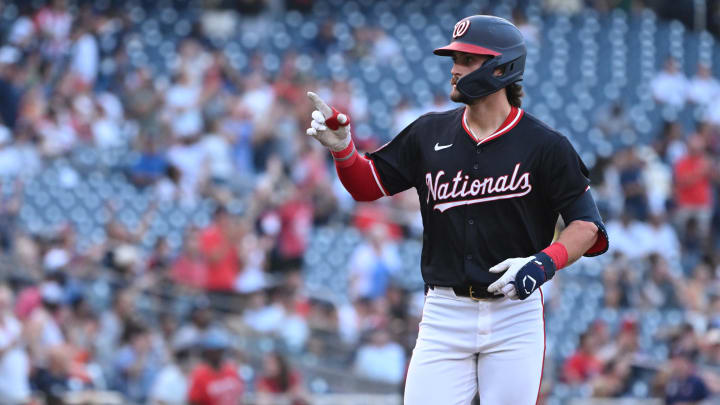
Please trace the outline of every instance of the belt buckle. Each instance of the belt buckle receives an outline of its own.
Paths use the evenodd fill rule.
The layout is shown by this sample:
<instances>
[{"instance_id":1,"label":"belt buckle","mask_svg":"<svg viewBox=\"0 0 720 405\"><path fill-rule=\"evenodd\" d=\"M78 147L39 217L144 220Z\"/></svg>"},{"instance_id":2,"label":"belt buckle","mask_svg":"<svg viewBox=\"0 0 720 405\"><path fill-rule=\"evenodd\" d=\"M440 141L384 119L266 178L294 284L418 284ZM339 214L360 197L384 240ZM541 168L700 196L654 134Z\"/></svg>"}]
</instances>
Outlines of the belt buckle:
<instances>
[{"instance_id":1,"label":"belt buckle","mask_svg":"<svg viewBox=\"0 0 720 405\"><path fill-rule=\"evenodd\" d=\"M475 297L474 294L473 287L471 284L469 287L469 296L472 300L477 301L479 301L483 299L484 298L479 297Z\"/></svg>"}]
</instances>

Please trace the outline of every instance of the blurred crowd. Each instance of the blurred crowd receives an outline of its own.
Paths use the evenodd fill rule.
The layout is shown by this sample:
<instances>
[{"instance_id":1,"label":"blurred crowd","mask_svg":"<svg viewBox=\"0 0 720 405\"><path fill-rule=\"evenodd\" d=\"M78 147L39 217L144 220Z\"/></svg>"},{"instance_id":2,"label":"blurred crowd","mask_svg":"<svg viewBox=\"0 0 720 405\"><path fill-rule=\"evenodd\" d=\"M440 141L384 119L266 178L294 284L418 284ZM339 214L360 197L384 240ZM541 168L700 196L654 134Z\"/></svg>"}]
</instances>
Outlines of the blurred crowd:
<instances>
[{"instance_id":1,"label":"blurred crowd","mask_svg":"<svg viewBox=\"0 0 720 405\"><path fill-rule=\"evenodd\" d=\"M631 146L598 161L591 173L596 199L606 221L610 244L610 259L602 271L603 307L628 314L615 331L600 319L579 336L576 352L566 359L559 373L559 379L571 385L584 385L595 397L619 397L633 394L633 383L640 380L650 381L648 395L664 398L667 404L695 403L720 393L720 364L717 357L720 346L720 278L720 200L718 196L720 181L720 123L717 118L719 84L708 66L700 65L693 79L687 79L675 59L669 58L651 82L651 90L659 109L670 105L679 110L688 105L696 107L702 117L690 131L678 122L665 122L652 144ZM675 327L660 328L653 337L666 351L667 362L658 364L652 360L651 348L640 345L640 326L651 311L679 311L681 322ZM600 115L597 125L607 137L618 137L629 128L626 113L620 103ZM647 370L657 370L648 377Z\"/></svg>"},{"instance_id":2,"label":"blurred crowd","mask_svg":"<svg viewBox=\"0 0 720 405\"><path fill-rule=\"evenodd\" d=\"M313 73L313 61L340 52L351 64L365 59L388 64L399 55L399 42L377 27L357 26L350 48L336 39L332 20L325 22L306 48L287 52L276 70L268 68L268 59L258 50L241 70L210 40L222 30L227 16L208 10L169 51L168 72L132 56L139 40L131 14L121 10L55 0L45 4L23 2L3 5L2 14L14 7L12 23L0 30L0 175L11 190L0 198L0 247L11 264L0 287L0 397L14 403L62 403L69 395L88 391L121 393L116 402L228 404L249 393L257 404L271 404L279 394L293 404L309 403L308 383L289 359L347 369L365 380L401 386L416 336L423 295L396 282L403 262L398 251L404 240L417 239L422 231L416 194L405 193L370 204L356 204L337 181L329 154L304 134L311 108L304 93L311 88L339 110L351 113L358 148L370 151L383 143L389 134L372 134L370 101L343 80L320 81ZM686 103L706 106L707 115L693 129L668 121L651 144L634 146L599 159L592 171L593 190L607 224L611 248L603 279L605 308L681 310L686 321L676 330L665 330L656 338L668 346L667 364L652 364L637 341L637 319L626 319L616 332L599 321L580 336L577 351L558 365L557 379L571 385L586 385L596 397L628 396L636 368L654 369L651 393L671 403L692 402L720 391L720 325L718 160L720 156L720 87L709 66L701 66L690 81L670 59L651 85L656 102L681 108ZM116 169L154 201L136 228L120 223L117 202L103 201L107 215L103 240L81 250L72 221L38 234L27 231L18 220L26 184L46 166L82 145L101 150L127 150L138 156L131 165ZM338 271L347 272L346 303L308 294L304 284L303 261L314 228L323 227L356 227L364 237ZM194 206L212 201L212 219L207 226L186 228L181 246L159 236L147 250L141 247L160 203ZM391 117L395 133L425 111L455 108L441 90L423 106L401 99ZM619 103L602 112L596 124L609 140L629 129L626 107ZM238 338L273 336L279 349L260 354L239 348ZM312 2L288 1L285 6L305 11ZM521 28L531 36L538 30L526 22ZM264 2L242 2L252 12ZM249 24L263 25L262 15Z\"/></svg>"},{"instance_id":3,"label":"blurred crowd","mask_svg":"<svg viewBox=\"0 0 720 405\"><path fill-rule=\"evenodd\" d=\"M14 264L0 290L0 398L17 404L39 399L58 404L71 393L87 391L119 392L125 400L169 404L228 404L251 392L257 403L273 403L275 395L286 395L295 405L308 402L302 379L282 353L270 351L263 359L246 359L234 343L238 334L272 335L282 340L284 351L323 361L350 362L359 376L396 385L404 378L407 348L412 342L404 332L417 326L404 309L407 292L389 285L389 278L371 275L383 262L375 250L385 248L389 271L398 264L390 246L402 235L401 226L389 219L393 210L414 206L405 198L354 216L361 229L374 229L373 236L353 258L352 303L340 309L325 300L308 297L303 288L302 263L312 227L348 221L354 204L335 184L329 154L302 134L311 109L304 94L309 88L320 92L336 107L350 112L358 125L367 120L367 101L353 96L346 82L319 83L308 71L308 57L289 53L276 74L266 70L262 54L251 55L244 72L232 67L224 53L210 45L209 38L220 17L208 13L207 24L199 23L174 49L170 72L157 71L157 66L131 63L129 55L138 39L130 15L117 8L99 12L91 7L58 0L39 6L23 3L6 5L17 15L4 31L0 57L0 174L13 190L2 202L2 249ZM25 185L49 163L65 157L81 145L100 150L129 150L138 154L132 165L118 169L139 189L152 196L154 202L134 229L120 223L118 201L104 201L106 210L105 239L85 249L79 249L77 231L70 220L56 228L32 234L18 220ZM192 206L208 200L214 202L211 223L205 227L188 227L181 246L174 246L160 236L147 251L140 247L161 203ZM375 28L358 29L354 57L389 58L399 44ZM313 52L323 55L338 47L329 22L311 43ZM377 147L380 139L371 136L358 140L367 148ZM240 201L241 214L224 208ZM416 210L408 219L417 228ZM411 120L413 112L397 119Z\"/></svg>"}]
</instances>

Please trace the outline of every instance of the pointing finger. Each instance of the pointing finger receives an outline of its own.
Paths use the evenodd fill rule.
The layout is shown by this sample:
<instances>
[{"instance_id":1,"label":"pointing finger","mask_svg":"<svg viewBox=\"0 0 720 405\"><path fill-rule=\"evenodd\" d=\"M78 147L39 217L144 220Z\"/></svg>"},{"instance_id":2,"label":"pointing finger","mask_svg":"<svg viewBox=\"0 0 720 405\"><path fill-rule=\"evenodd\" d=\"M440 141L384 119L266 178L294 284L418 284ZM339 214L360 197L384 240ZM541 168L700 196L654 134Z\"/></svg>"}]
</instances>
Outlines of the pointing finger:
<instances>
[{"instance_id":1,"label":"pointing finger","mask_svg":"<svg viewBox=\"0 0 720 405\"><path fill-rule=\"evenodd\" d=\"M315 106L315 108L323 114L325 118L327 118L333 115L332 109L314 92L308 92L307 94L308 98L312 101Z\"/></svg>"},{"instance_id":2,"label":"pointing finger","mask_svg":"<svg viewBox=\"0 0 720 405\"><path fill-rule=\"evenodd\" d=\"M337 116L337 120L339 124L343 125L348 122L347 116L344 114L340 114Z\"/></svg>"}]
</instances>

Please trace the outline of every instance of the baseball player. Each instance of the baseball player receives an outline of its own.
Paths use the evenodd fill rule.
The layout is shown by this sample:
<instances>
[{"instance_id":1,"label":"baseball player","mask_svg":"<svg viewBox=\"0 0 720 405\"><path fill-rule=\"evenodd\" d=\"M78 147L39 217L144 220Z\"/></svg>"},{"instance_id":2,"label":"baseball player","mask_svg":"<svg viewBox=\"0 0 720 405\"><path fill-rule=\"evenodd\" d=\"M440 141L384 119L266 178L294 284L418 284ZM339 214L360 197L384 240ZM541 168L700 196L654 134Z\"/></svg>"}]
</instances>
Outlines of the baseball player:
<instances>
[{"instance_id":1,"label":"baseball player","mask_svg":"<svg viewBox=\"0 0 720 405\"><path fill-rule=\"evenodd\" d=\"M566 138L521 109L522 90L518 82L522 79L526 50L521 32L511 23L495 16L477 15L465 18L455 25L450 44L434 51L438 55L452 57L450 99L465 105L452 111L423 114L378 151L360 156L350 137L350 117L331 108L312 92L307 94L316 107L307 134L316 138L332 152L340 181L357 201L370 201L415 187L420 201L424 228L421 268L427 291L418 337L410 363L404 397L406 404L468 404L477 393L483 405L520 405L536 403L539 393L545 349L544 320L541 285L551 279L556 272L581 257L603 254L608 248L607 234L589 189L588 170ZM553 244L554 228L560 214L567 227Z\"/></svg>"}]
</instances>

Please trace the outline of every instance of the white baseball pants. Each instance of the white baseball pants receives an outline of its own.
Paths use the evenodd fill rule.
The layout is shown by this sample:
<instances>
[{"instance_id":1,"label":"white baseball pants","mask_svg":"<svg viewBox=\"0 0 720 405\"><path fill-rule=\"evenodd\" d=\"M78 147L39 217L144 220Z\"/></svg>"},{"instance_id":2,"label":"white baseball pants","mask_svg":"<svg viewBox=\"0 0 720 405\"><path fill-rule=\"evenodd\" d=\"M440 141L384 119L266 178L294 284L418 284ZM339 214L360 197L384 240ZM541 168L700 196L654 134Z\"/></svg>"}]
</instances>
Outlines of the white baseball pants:
<instances>
[{"instance_id":1,"label":"white baseball pants","mask_svg":"<svg viewBox=\"0 0 720 405\"><path fill-rule=\"evenodd\" d=\"M456 296L451 288L437 287L427 292L417 341L411 358L405 390L404 405L468 405L478 392L481 405L530 405L536 403L540 386L545 349L544 318L541 291L536 292L523 301L505 298L475 301L469 298Z\"/></svg>"}]
</instances>

